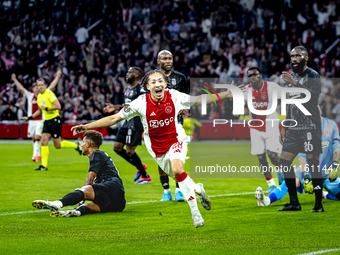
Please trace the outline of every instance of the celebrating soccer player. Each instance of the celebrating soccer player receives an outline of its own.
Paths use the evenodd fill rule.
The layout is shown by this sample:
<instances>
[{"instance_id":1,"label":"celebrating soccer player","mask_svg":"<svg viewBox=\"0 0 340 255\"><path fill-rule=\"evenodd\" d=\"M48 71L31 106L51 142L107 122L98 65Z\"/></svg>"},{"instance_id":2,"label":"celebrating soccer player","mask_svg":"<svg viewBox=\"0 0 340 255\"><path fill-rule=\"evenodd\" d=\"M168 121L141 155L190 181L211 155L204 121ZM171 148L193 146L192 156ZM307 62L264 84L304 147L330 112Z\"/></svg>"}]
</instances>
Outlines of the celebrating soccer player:
<instances>
[{"instance_id":1,"label":"celebrating soccer player","mask_svg":"<svg viewBox=\"0 0 340 255\"><path fill-rule=\"evenodd\" d=\"M157 62L161 71L163 71L169 79L169 84L168 82L167 88L176 90L183 93L190 94L190 87L185 75L177 71L172 70L173 64L173 56L171 52L166 50L161 50L158 54ZM162 170L160 166L158 166L158 169L160 177L160 181L163 187L164 191L161 201L172 201L172 196L169 183L169 178L167 174ZM178 181L176 181L175 201L179 202L184 201L183 195L179 188ZM180 116L178 116L178 120L180 124L183 124L183 118Z\"/></svg>"},{"instance_id":2,"label":"celebrating soccer player","mask_svg":"<svg viewBox=\"0 0 340 255\"><path fill-rule=\"evenodd\" d=\"M89 129L110 126L124 119L130 119L137 116L140 116L144 129L144 137L147 149L159 166L170 176L178 180L180 189L183 193L190 207L195 227L204 226L204 221L198 209L194 193L198 194L202 206L207 210L211 210L211 202L206 194L202 184L196 184L187 174L184 170L184 163L186 159L187 149L187 138L182 127L178 125L177 115L181 109L188 109L193 105L201 105L202 96L193 98L186 94L170 89L166 89L168 78L161 70L151 70L143 78L141 83L146 90L150 91L150 93L141 95L129 105L124 107L119 113L86 125L80 125L72 127L73 135L84 132ZM230 90L219 94L220 98L222 99L233 96ZM211 103L213 99L207 97L207 103ZM213 98L217 99L216 94Z\"/></svg>"},{"instance_id":3,"label":"celebrating soccer player","mask_svg":"<svg viewBox=\"0 0 340 255\"><path fill-rule=\"evenodd\" d=\"M290 198L290 203L278 211L301 211L301 206L298 200L297 193L294 170L291 164L296 155L300 152L305 153L310 166L314 189L315 197L315 206L311 212L323 212L322 201L322 194L323 182L322 173L319 168L319 154L322 153L321 142L321 117L317 106L319 97L321 90L320 76L316 71L306 66L309 58L307 50L302 46L296 46L291 52L291 64L293 71L292 75L287 72L282 73L283 80L288 83L290 87L297 87L306 89L310 92L311 96L310 100L303 105L311 115L306 115L294 104L290 104L287 115L287 120L292 119L296 121L296 126L290 127L287 133L287 128L283 127L280 136L280 141L283 145L280 163L283 169L285 180ZM299 99L304 98L304 94L299 92L287 93L295 99Z\"/></svg>"},{"instance_id":4,"label":"celebrating soccer player","mask_svg":"<svg viewBox=\"0 0 340 255\"><path fill-rule=\"evenodd\" d=\"M137 172L136 176L133 180L138 184L142 184L151 182L151 178L145 170L148 167L144 164L142 164L141 160L135 151L136 147L141 144L143 129L143 127L139 116L133 118L128 121L125 121L118 131L116 140L114 144L114 150L115 152L137 168ZM126 75L126 82L129 84L124 94L125 101L125 105L129 104L140 95L141 87L140 82L144 75L144 72L138 67L130 67ZM103 110L107 112L112 112L117 109L121 109L123 106L115 106L110 104ZM126 145L126 150L124 149L124 145Z\"/></svg>"},{"instance_id":5,"label":"celebrating soccer player","mask_svg":"<svg viewBox=\"0 0 340 255\"><path fill-rule=\"evenodd\" d=\"M41 148L41 156L42 164L37 168L34 169L43 171L47 170L49 153L48 142L52 136L55 148L73 148L81 154L81 146L77 143L73 143L65 140L61 141L61 135L62 125L61 120L59 116L59 111L61 108L60 102L52 91L46 88L46 84L44 79L40 78L37 81L37 87L40 94L38 95L37 100L38 105L39 109L36 110L31 116L21 118L26 121L34 119L35 118L43 113L45 120L42 133Z\"/></svg>"},{"instance_id":6,"label":"celebrating soccer player","mask_svg":"<svg viewBox=\"0 0 340 255\"><path fill-rule=\"evenodd\" d=\"M257 120L251 122L250 128L251 144L251 155L257 155L263 173L269 186L267 192L273 191L276 187L267 160L266 153L267 153L271 161L275 166L279 166L279 158L278 153L281 153L282 147L278 139L279 135L279 123L276 121L272 123L266 123L266 119L279 119L276 111L269 115L257 115L253 113L251 114L251 118ZM252 90L252 105L257 110L264 110L271 109L273 102L273 93L280 95L280 86L273 82L262 81L262 74L259 68L253 67L248 69L247 74L250 84L248 88ZM283 175L280 171L279 176L279 183L283 182Z\"/></svg>"},{"instance_id":7,"label":"celebrating soccer player","mask_svg":"<svg viewBox=\"0 0 340 255\"><path fill-rule=\"evenodd\" d=\"M51 217L73 217L85 215L90 213L111 212L120 212L124 210L126 202L124 189L122 181L120 178L119 173L110 157L105 152L98 150L103 141L102 134L96 131L91 130L86 132L83 139L82 150L83 154L89 157L90 161L90 166L87 178L83 187L82 188L78 188L73 192L66 195L59 200L50 202L42 200L36 200L31 204L38 209L47 209L55 211L51 213ZM60 211L61 208L70 205L74 205L86 200L94 201L92 203L82 204L75 210Z\"/></svg>"}]
</instances>

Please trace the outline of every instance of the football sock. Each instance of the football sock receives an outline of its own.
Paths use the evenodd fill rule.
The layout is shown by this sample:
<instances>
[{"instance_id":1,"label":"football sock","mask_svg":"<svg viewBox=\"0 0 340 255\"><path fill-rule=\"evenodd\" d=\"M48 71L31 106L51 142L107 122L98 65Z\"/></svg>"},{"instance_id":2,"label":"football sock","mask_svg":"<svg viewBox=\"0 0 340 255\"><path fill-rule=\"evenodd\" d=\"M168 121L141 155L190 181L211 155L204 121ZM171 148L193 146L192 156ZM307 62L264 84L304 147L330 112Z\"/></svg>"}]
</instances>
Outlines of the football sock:
<instances>
[{"instance_id":1,"label":"football sock","mask_svg":"<svg viewBox=\"0 0 340 255\"><path fill-rule=\"evenodd\" d=\"M269 187L274 185L275 186L276 186L275 182L273 178L274 177L269 177L271 178L266 178L267 183Z\"/></svg>"},{"instance_id":2,"label":"football sock","mask_svg":"<svg viewBox=\"0 0 340 255\"><path fill-rule=\"evenodd\" d=\"M291 164L291 161L283 160L285 159L280 159L280 166L282 166L282 170L284 174L286 184L290 198L290 204L295 206L299 205L299 203L297 195L297 190L296 186L295 175L294 170Z\"/></svg>"},{"instance_id":3,"label":"football sock","mask_svg":"<svg viewBox=\"0 0 340 255\"><path fill-rule=\"evenodd\" d=\"M149 176L145 170L139 157L135 152L130 158L127 154L125 149L120 150L122 151L115 151L116 153L122 157L131 164L133 165L140 171L142 178L145 178L149 177Z\"/></svg>"},{"instance_id":4,"label":"football sock","mask_svg":"<svg viewBox=\"0 0 340 255\"><path fill-rule=\"evenodd\" d=\"M283 198L288 192L287 187L285 182L283 183L278 187L271 192L268 197L269 197L270 201L270 203L272 203Z\"/></svg>"},{"instance_id":5,"label":"football sock","mask_svg":"<svg viewBox=\"0 0 340 255\"><path fill-rule=\"evenodd\" d=\"M139 157L137 153L135 153L130 157L130 161L129 162L137 168L140 172L142 177L145 178L149 177L149 176L145 170Z\"/></svg>"},{"instance_id":6,"label":"football sock","mask_svg":"<svg viewBox=\"0 0 340 255\"><path fill-rule=\"evenodd\" d=\"M76 143L70 142L66 140L64 140L60 142L61 146L61 148L72 148L77 149L78 147L78 145Z\"/></svg>"},{"instance_id":7,"label":"football sock","mask_svg":"<svg viewBox=\"0 0 340 255\"><path fill-rule=\"evenodd\" d=\"M195 195L195 191L200 191L201 190L199 186L195 183L193 181L186 173L187 172L183 172L183 173L175 177L179 184L180 189L187 201L189 205L191 210L198 210L197 203Z\"/></svg>"},{"instance_id":8,"label":"football sock","mask_svg":"<svg viewBox=\"0 0 340 255\"><path fill-rule=\"evenodd\" d=\"M35 156L40 156L41 154L40 155L41 140L39 139L35 139L35 141L34 146L35 146L34 148L35 152Z\"/></svg>"},{"instance_id":9,"label":"football sock","mask_svg":"<svg viewBox=\"0 0 340 255\"><path fill-rule=\"evenodd\" d=\"M168 190L170 189L169 182L169 178L166 174L166 176L160 176L160 181L164 189L164 190Z\"/></svg>"},{"instance_id":10,"label":"football sock","mask_svg":"<svg viewBox=\"0 0 340 255\"><path fill-rule=\"evenodd\" d=\"M33 150L33 157L37 156L36 153L36 148L35 143L36 145L35 140L32 140Z\"/></svg>"},{"instance_id":11,"label":"football sock","mask_svg":"<svg viewBox=\"0 0 340 255\"><path fill-rule=\"evenodd\" d=\"M47 146L41 146L41 150L42 164L43 167L47 167L48 163L49 149L49 147Z\"/></svg>"},{"instance_id":12,"label":"football sock","mask_svg":"<svg viewBox=\"0 0 340 255\"><path fill-rule=\"evenodd\" d=\"M309 167L312 178L313 188L314 186L315 200L315 207L321 207L322 205L322 196L323 182L323 178L322 173L323 172L319 171L319 160L315 159L310 159L308 160L309 164Z\"/></svg>"},{"instance_id":13,"label":"football sock","mask_svg":"<svg viewBox=\"0 0 340 255\"><path fill-rule=\"evenodd\" d=\"M66 195L59 200L61 203L62 201L63 206L74 205L78 203L83 200L84 200L84 193L82 191L78 190L75 191Z\"/></svg>"},{"instance_id":14,"label":"football sock","mask_svg":"<svg viewBox=\"0 0 340 255\"><path fill-rule=\"evenodd\" d=\"M90 213L90 209L88 207L84 206L81 206L77 208L76 211L78 211L82 214L80 215L85 215Z\"/></svg>"}]
</instances>

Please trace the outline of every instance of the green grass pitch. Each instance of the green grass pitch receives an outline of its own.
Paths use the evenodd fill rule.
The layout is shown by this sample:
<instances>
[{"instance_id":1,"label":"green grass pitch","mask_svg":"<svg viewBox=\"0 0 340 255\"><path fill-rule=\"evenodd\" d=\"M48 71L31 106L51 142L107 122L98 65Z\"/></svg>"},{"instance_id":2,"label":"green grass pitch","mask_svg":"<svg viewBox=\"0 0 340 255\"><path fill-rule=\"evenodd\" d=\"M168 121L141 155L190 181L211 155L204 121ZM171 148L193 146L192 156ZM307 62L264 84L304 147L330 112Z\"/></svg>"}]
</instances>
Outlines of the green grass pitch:
<instances>
[{"instance_id":1,"label":"green grass pitch","mask_svg":"<svg viewBox=\"0 0 340 255\"><path fill-rule=\"evenodd\" d=\"M32 207L31 202L36 199L56 200L84 184L88 169L88 157L80 156L73 150L57 150L50 144L49 171L33 171L38 164L31 162L32 144L0 144L1 194L0 217L0 254L300 254L315 251L339 248L339 201L324 200L325 213L313 214L309 212L314 205L314 195L298 195L302 206L302 212L277 212L288 200L288 196L268 207L258 207L253 193L258 186L268 189L264 178L194 178L195 181L204 183L207 194L211 196L212 210L207 212L198 204L205 222L205 227L194 229L189 208L186 202L159 202L163 192L159 179L157 167L144 146L137 147L137 152L147 166L153 180L150 184L138 185L134 184L135 169L112 151L112 144L105 142L100 150L106 151L112 158L120 172L125 187L127 204L124 212L90 215L74 218L51 218L48 211L41 211ZM224 149L223 154L212 145L196 145L199 149L217 157L229 157L236 164L250 165L258 163L256 157L250 155L250 146L234 143ZM175 184L172 180L170 184L174 197ZM191 168L189 159L185 166L186 172ZM248 154L236 153L240 149L246 149Z\"/></svg>"}]
</instances>

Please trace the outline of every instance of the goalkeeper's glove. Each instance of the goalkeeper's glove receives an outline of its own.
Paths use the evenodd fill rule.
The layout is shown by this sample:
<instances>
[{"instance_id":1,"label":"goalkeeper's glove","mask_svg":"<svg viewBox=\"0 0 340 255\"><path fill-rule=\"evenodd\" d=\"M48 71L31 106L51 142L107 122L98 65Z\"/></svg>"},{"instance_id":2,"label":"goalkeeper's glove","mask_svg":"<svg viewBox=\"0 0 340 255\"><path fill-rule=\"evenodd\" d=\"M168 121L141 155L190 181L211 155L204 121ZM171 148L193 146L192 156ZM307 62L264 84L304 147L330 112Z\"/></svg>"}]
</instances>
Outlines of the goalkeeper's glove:
<instances>
[{"instance_id":1,"label":"goalkeeper's glove","mask_svg":"<svg viewBox=\"0 0 340 255\"><path fill-rule=\"evenodd\" d=\"M313 194L314 190L314 188L311 180L309 179L305 179L304 182L304 189L306 193Z\"/></svg>"},{"instance_id":2,"label":"goalkeeper's glove","mask_svg":"<svg viewBox=\"0 0 340 255\"><path fill-rule=\"evenodd\" d=\"M332 182L336 180L338 176L337 171L337 167L338 169L339 165L337 161L333 161L332 165L326 170L326 174L327 174L330 181Z\"/></svg>"}]
</instances>

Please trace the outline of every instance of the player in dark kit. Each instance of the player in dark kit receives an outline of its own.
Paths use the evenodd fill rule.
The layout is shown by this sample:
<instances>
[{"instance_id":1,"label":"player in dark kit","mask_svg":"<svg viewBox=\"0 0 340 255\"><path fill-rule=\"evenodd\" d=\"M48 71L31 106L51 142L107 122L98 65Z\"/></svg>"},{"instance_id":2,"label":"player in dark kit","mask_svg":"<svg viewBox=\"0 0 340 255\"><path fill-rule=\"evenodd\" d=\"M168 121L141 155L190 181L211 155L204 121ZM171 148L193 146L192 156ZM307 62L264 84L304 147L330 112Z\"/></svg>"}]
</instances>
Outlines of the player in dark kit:
<instances>
[{"instance_id":1,"label":"player in dark kit","mask_svg":"<svg viewBox=\"0 0 340 255\"><path fill-rule=\"evenodd\" d=\"M124 122L122 126L119 130L117 134L116 140L114 144L114 150L115 152L137 168L137 172L136 176L133 180L138 184L142 184L146 183L151 182L151 178L145 170L148 167L144 164L142 164L141 160L135 151L135 148L139 145L141 145L142 138L143 128L140 117L134 117L133 119ZM134 100L139 97L141 89L140 80L144 77L144 72L138 67L130 67L126 75L126 82L129 84L124 94L125 102L125 108ZM112 112L117 109L120 110L124 106L115 106L110 104L103 110L107 112ZM124 145L126 145L126 150L124 149Z\"/></svg>"},{"instance_id":2,"label":"player in dark kit","mask_svg":"<svg viewBox=\"0 0 340 255\"><path fill-rule=\"evenodd\" d=\"M286 119L295 120L296 127L291 124L287 134L287 128L283 127L280 136L280 141L283 145L280 162L284 175L290 198L290 203L277 211L301 211L301 206L298 201L294 170L291 164L296 155L301 152L306 153L306 157L308 162L314 188L315 198L315 206L311 212L323 212L322 201L323 178L321 170L319 167L319 154L322 153L321 140L321 120L320 113L318 109L318 99L321 92L321 84L319 74L311 68L307 67L308 53L306 49L302 46L297 46L291 52L291 64L293 71L292 75L287 72L282 73L283 80L289 84L288 86L307 89L311 94L310 100L303 105L311 115L306 115L294 104L290 104L288 110ZM297 99L305 97L303 93L297 92L293 93L291 92L289 97Z\"/></svg>"},{"instance_id":3,"label":"player in dark kit","mask_svg":"<svg viewBox=\"0 0 340 255\"><path fill-rule=\"evenodd\" d=\"M190 86L184 74L174 70L172 70L173 64L173 57L172 52L165 50L159 52L157 62L160 68L160 70L164 72L169 78L169 83L167 87L169 89L174 89L181 92L188 94L190 93ZM160 178L161 183L164 189L163 197L161 201L168 201L172 200L172 196L169 184L169 178L167 174L159 167L158 167ZM179 188L178 182L176 181L175 201L184 201L183 195ZM180 115L178 118L179 123L183 124L183 119Z\"/></svg>"},{"instance_id":4,"label":"player in dark kit","mask_svg":"<svg viewBox=\"0 0 340 255\"><path fill-rule=\"evenodd\" d=\"M103 141L102 134L92 130L85 133L82 146L83 154L90 158L90 166L87 178L83 187L75 189L75 191L66 195L59 200L51 202L42 200L36 200L31 204L38 209L47 209L55 211L51 213L51 217L75 217L85 215L90 213L111 212L121 212L125 207L126 202L124 189L122 181L120 178L119 173L111 159L105 152L98 150ZM65 206L77 204L86 200L94 201L93 203L83 204L75 210L60 211L61 208Z\"/></svg>"}]
</instances>

